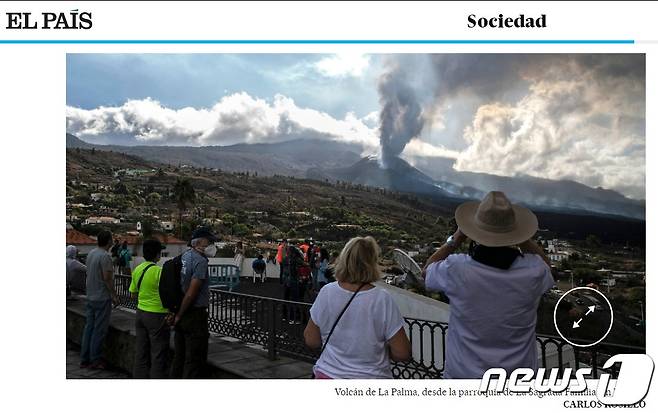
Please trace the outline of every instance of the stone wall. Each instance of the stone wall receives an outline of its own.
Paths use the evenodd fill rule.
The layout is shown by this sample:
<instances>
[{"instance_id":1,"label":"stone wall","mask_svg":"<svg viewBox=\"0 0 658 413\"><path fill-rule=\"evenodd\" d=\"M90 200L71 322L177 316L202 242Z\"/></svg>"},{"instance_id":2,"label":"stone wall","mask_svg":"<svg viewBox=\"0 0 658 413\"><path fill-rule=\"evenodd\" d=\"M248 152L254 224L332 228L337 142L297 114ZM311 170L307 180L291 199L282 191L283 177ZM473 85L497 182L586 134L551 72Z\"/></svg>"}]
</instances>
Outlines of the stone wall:
<instances>
[{"instance_id":1,"label":"stone wall","mask_svg":"<svg viewBox=\"0 0 658 413\"><path fill-rule=\"evenodd\" d=\"M267 352L257 346L251 345L231 339L211 335L209 340L208 359L205 378L254 378L258 379L271 378L309 378L313 364L281 356L274 360L268 359ZM108 335L105 341L104 354L107 360L112 365L131 374L133 367L135 342L134 313L124 309L113 309ZM80 345L85 322L85 301L83 296L78 296L71 300L67 300L66 331L68 341ZM173 357L173 335L172 333L171 353Z\"/></svg>"}]
</instances>

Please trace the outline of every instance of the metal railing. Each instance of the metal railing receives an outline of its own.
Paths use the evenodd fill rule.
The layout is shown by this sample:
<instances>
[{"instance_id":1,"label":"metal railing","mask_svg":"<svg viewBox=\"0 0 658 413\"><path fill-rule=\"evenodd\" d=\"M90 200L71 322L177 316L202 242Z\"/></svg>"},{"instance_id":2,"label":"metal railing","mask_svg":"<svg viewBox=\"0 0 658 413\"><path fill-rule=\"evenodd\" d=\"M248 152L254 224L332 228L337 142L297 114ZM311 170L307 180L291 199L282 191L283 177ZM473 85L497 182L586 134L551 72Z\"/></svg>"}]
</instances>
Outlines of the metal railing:
<instances>
[{"instance_id":1,"label":"metal railing","mask_svg":"<svg viewBox=\"0 0 658 413\"><path fill-rule=\"evenodd\" d=\"M306 303L281 300L225 291L217 289L210 289L209 322L209 329L216 333L240 339L245 342L261 345L267 350L270 358L274 359L278 353L312 362L316 360L319 352L310 349L304 345L303 331L310 317L309 312L311 305Z\"/></svg>"},{"instance_id":2,"label":"metal railing","mask_svg":"<svg viewBox=\"0 0 658 413\"><path fill-rule=\"evenodd\" d=\"M129 290L130 285L133 277L127 275L115 274L114 278L114 282L115 290L119 299L120 306L127 308L133 309L133 310L137 308L137 302L136 298L131 297Z\"/></svg>"},{"instance_id":3,"label":"metal railing","mask_svg":"<svg viewBox=\"0 0 658 413\"><path fill-rule=\"evenodd\" d=\"M446 335L448 327L448 323L410 318L404 318L405 328L411 344L412 352L412 359L406 362L392 362L392 371L394 378L410 379L439 378L443 377L446 341ZM440 350L440 354L436 353Z\"/></svg>"},{"instance_id":4,"label":"metal railing","mask_svg":"<svg viewBox=\"0 0 658 413\"><path fill-rule=\"evenodd\" d=\"M317 359L319 351L310 349L304 344L303 331L310 317L311 304L270 298L238 293L211 288L209 310L209 330L217 334L235 338L241 341L262 346L267 351L270 358L275 359L277 355L283 355L311 362ZM442 378L443 374L448 323L410 318L405 318L405 328L411 343L413 358L407 362L392 362L393 378L411 379L420 378ZM537 335L538 362L540 367L565 369L570 367L574 375L576 369L585 367L593 369L589 377L598 378L603 371L601 367L610 356L621 353L644 353L645 349L641 347L604 343L586 348L575 347L557 336ZM134 309L136 305L135 299L131 298L129 292L130 276L122 275L115 275L115 286L121 306ZM615 378L618 371L613 368L604 370Z\"/></svg>"},{"instance_id":5,"label":"metal railing","mask_svg":"<svg viewBox=\"0 0 658 413\"><path fill-rule=\"evenodd\" d=\"M240 269L238 266L230 264L214 264L212 265L208 265L208 274L210 286L225 288L231 291L239 285L240 281Z\"/></svg>"}]
</instances>

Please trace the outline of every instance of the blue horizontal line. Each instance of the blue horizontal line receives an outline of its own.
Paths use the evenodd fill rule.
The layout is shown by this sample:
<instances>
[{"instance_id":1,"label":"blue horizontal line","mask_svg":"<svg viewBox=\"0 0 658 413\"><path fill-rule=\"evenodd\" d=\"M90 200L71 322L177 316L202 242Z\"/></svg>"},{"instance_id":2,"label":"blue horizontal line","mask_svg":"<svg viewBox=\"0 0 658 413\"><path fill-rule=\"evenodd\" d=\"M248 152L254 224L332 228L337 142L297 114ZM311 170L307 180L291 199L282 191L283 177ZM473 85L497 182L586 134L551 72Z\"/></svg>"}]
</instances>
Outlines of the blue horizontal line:
<instances>
[{"instance_id":1,"label":"blue horizontal line","mask_svg":"<svg viewBox=\"0 0 658 413\"><path fill-rule=\"evenodd\" d=\"M532 40L528 39L508 40L413 40L300 40L291 39L275 40L250 40L246 39L238 40L225 39L209 40L198 40L190 39L168 40L164 39L156 40L145 39L141 40L128 40L122 39L112 40L108 39L92 40L88 39L84 40L67 39L57 40L4 40L0 39L0 44L634 44L634 40Z\"/></svg>"}]
</instances>

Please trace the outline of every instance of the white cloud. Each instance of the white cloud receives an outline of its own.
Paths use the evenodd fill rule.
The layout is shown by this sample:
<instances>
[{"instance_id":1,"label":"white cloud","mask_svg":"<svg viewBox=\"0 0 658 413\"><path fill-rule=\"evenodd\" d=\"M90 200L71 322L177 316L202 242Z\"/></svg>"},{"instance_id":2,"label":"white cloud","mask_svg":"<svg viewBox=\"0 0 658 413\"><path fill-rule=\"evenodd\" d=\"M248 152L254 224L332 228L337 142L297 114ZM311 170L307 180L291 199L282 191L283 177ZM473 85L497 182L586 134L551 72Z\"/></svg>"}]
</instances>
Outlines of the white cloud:
<instances>
[{"instance_id":1,"label":"white cloud","mask_svg":"<svg viewBox=\"0 0 658 413\"><path fill-rule=\"evenodd\" d=\"M374 127L378 127L380 119L380 116L379 111L372 111L362 118L363 121L370 126Z\"/></svg>"},{"instance_id":2,"label":"white cloud","mask_svg":"<svg viewBox=\"0 0 658 413\"><path fill-rule=\"evenodd\" d=\"M363 73L370 63L370 57L366 55L354 53L343 53L323 58L314 64L314 68L323 75L329 77L345 77L349 76L358 77Z\"/></svg>"},{"instance_id":3,"label":"white cloud","mask_svg":"<svg viewBox=\"0 0 658 413\"><path fill-rule=\"evenodd\" d=\"M455 159L460 156L460 152L448 149L442 146L438 146L418 139L412 139L406 146L402 154L404 157L439 157Z\"/></svg>"},{"instance_id":4,"label":"white cloud","mask_svg":"<svg viewBox=\"0 0 658 413\"><path fill-rule=\"evenodd\" d=\"M482 105L477 110L470 125L465 128L463 137L469 146L456 157L455 169L512 176L522 174L553 179L569 179L594 187L599 186L617 190L628 196L645 199L645 159L644 112L638 97L633 95L610 93L612 85L602 84L594 86L585 79L567 81L539 82L531 86L529 94L515 104L505 104L498 102Z\"/></svg>"},{"instance_id":5,"label":"white cloud","mask_svg":"<svg viewBox=\"0 0 658 413\"><path fill-rule=\"evenodd\" d=\"M101 107L89 110L67 106L67 132L92 141L96 138L121 136L133 139L135 143L162 145L166 144L179 145L225 145L239 143L276 142L305 137L336 140L361 144L365 149L378 147L377 131L352 113L348 113L340 120L324 112L297 106L292 99L282 95L276 95L271 103L242 92L225 96L210 108L193 108L171 109L152 99L130 100L117 107Z\"/></svg>"},{"instance_id":6,"label":"white cloud","mask_svg":"<svg viewBox=\"0 0 658 413\"><path fill-rule=\"evenodd\" d=\"M148 98L143 100L129 100L120 107L104 107L88 110L67 106L67 131L83 137L106 135L129 135L143 143L157 144L172 141L179 143L190 143L199 138L202 130L210 126L211 122L211 113L207 110L197 110L189 107L177 110L173 110L162 106L156 101Z\"/></svg>"}]
</instances>

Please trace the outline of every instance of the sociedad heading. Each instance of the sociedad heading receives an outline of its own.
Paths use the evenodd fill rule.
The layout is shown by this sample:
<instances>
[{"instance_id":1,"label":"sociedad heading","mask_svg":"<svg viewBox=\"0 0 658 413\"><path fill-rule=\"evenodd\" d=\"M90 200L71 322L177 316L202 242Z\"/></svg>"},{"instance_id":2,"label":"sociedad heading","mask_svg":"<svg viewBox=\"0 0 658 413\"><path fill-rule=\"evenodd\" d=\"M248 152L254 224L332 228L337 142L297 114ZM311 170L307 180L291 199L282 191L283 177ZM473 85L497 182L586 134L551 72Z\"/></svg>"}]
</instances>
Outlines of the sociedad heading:
<instances>
[{"instance_id":1,"label":"sociedad heading","mask_svg":"<svg viewBox=\"0 0 658 413\"><path fill-rule=\"evenodd\" d=\"M546 28L546 15L542 14L537 17L532 17L521 14L515 17L505 17L502 13L494 17L478 17L474 14L470 14L468 18L467 28L542 28Z\"/></svg>"}]
</instances>

